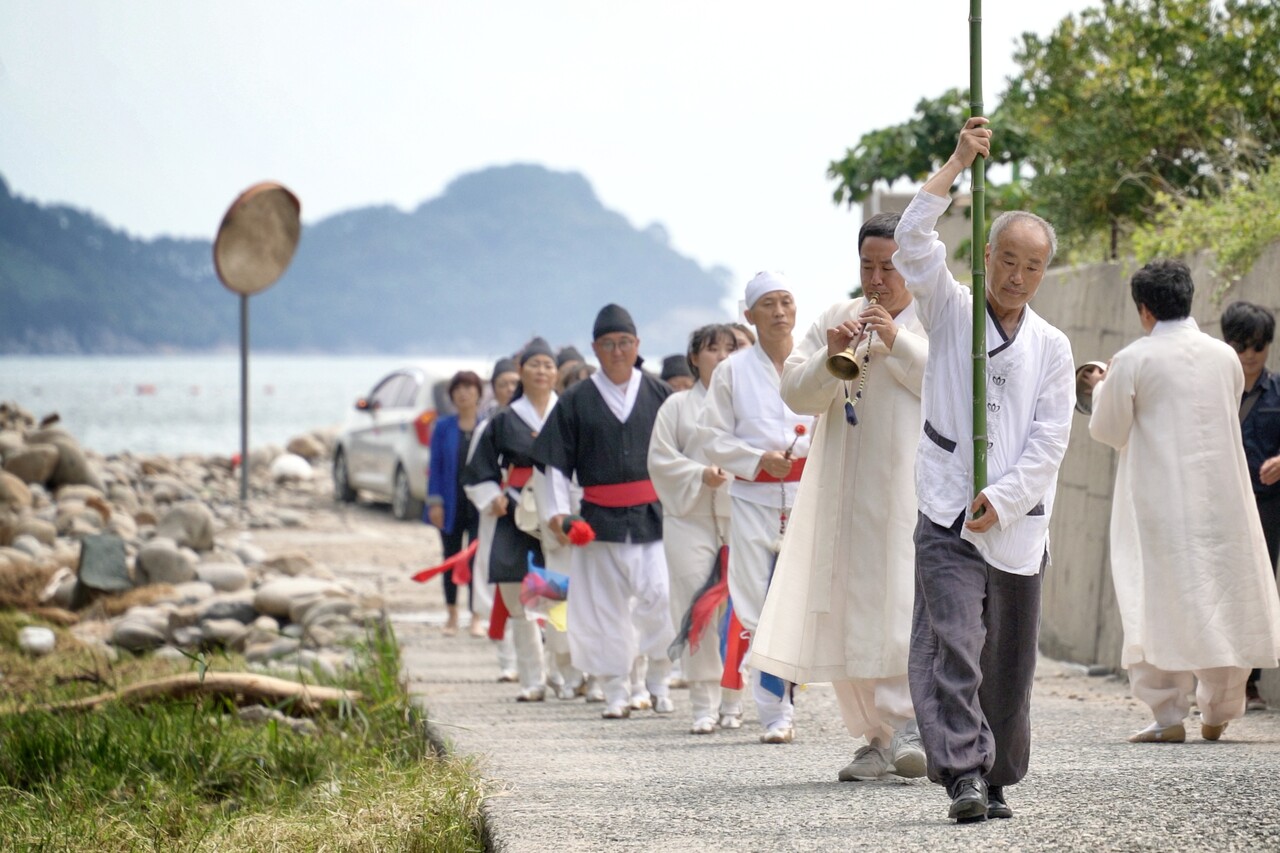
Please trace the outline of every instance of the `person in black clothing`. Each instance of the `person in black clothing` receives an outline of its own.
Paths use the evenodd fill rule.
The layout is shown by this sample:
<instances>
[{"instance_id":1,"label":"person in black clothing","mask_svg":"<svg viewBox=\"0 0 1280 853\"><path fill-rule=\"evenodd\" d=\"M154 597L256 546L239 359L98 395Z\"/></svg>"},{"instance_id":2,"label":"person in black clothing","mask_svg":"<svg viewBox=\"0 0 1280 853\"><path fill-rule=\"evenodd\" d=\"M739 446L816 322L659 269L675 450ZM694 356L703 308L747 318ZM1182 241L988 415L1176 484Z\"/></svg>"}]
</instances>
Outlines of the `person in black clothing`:
<instances>
[{"instance_id":1,"label":"person in black clothing","mask_svg":"<svg viewBox=\"0 0 1280 853\"><path fill-rule=\"evenodd\" d=\"M1275 330L1275 317L1267 308L1239 300L1228 306L1221 316L1223 339L1236 350L1244 373L1244 392L1240 408L1242 439L1270 561L1275 572L1280 548L1280 375L1265 368ZM1259 693L1257 684L1262 671L1254 668L1246 684L1247 709L1264 711L1267 706Z\"/></svg>"},{"instance_id":2,"label":"person in black clothing","mask_svg":"<svg viewBox=\"0 0 1280 853\"><path fill-rule=\"evenodd\" d=\"M672 391L664 382L639 370L639 338L629 313L615 304L600 310L593 328L593 349L602 369L566 391L532 447L540 509L556 538L565 543L564 522L571 512L570 483L575 476L583 491L581 515L594 531L595 540L573 551L572 588L569 597L569 641L573 665L602 679L606 702L605 719L629 717L630 711L650 707L662 714L675 710L666 685L671 663L665 651L675 636L670 617L668 576L662 541L662 509L647 470L647 453L658 410ZM631 697L630 672L638 654L647 657L646 697Z\"/></svg>"},{"instance_id":3,"label":"person in black clothing","mask_svg":"<svg viewBox=\"0 0 1280 853\"><path fill-rule=\"evenodd\" d=\"M510 616L521 688L517 701L541 701L545 698L546 677L541 635L537 623L526 618L520 599L521 584L531 564L547 567L541 538L517 527L516 510L523 489L531 478L533 461L530 454L535 438L558 402L553 388L556 372L551 349L543 339L535 338L525 347L519 358L520 384L511 403L493 413L461 478L477 507L497 518L488 563L488 581L498 584L498 592Z\"/></svg>"}]
</instances>

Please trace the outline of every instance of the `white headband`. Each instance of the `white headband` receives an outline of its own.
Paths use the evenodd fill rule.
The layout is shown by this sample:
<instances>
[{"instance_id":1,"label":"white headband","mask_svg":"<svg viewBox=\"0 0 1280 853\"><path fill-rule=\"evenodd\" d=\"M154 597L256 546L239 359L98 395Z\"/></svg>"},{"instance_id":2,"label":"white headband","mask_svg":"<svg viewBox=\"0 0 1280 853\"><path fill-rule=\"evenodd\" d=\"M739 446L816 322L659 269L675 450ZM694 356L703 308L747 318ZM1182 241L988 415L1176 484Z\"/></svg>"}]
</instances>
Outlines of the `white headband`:
<instances>
[{"instance_id":1,"label":"white headband","mask_svg":"<svg viewBox=\"0 0 1280 853\"><path fill-rule=\"evenodd\" d=\"M756 302L765 294L776 291L783 291L793 295L792 285L782 272L759 272L746 286L745 297L745 302L748 309L752 308Z\"/></svg>"}]
</instances>

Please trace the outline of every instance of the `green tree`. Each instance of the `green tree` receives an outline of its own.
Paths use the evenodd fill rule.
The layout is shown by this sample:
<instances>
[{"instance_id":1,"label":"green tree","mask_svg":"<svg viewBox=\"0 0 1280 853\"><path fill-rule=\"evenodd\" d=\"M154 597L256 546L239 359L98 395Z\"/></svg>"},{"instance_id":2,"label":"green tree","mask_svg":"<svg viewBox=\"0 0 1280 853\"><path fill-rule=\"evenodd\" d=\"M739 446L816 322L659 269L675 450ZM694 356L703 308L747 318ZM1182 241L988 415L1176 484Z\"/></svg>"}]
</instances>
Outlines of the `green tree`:
<instances>
[{"instance_id":1,"label":"green tree","mask_svg":"<svg viewBox=\"0 0 1280 853\"><path fill-rule=\"evenodd\" d=\"M844 159L829 163L828 176L838 181L833 197L836 203L853 204L867 199L877 181L891 183L898 179L923 181L954 151L958 129L968 116L969 94L967 89L951 89L939 97L919 101L911 118L904 123L865 134L854 147L847 150ZM991 163L1013 163L1026 157L1025 139L1017 131L994 137Z\"/></svg>"},{"instance_id":2,"label":"green tree","mask_svg":"<svg viewBox=\"0 0 1280 853\"><path fill-rule=\"evenodd\" d=\"M1224 4L1193 0L1104 0L1101 6L1064 18L1047 38L1025 33L1014 57L1019 67L990 116L996 132L992 162L1020 164L1028 182L1004 187L989 185L989 207L1031 206L1055 223L1065 248L1114 258L1124 237L1166 209L1168 199L1192 200L1217 196L1244 176L1263 172L1280 147L1280 6L1275 0L1228 0ZM866 134L844 159L830 164L836 203L862 201L877 181L921 180L951 153L958 128L968 111L964 92L953 89L935 100L922 100L908 123Z\"/></svg>"},{"instance_id":3,"label":"green tree","mask_svg":"<svg viewBox=\"0 0 1280 853\"><path fill-rule=\"evenodd\" d=\"M1229 186L1237 174L1264 167L1280 143L1280 6L1271 1L1231 0L1221 5L1200 0L1105 0L1101 7L1066 17L1047 39L1026 33L1014 58L1023 70L1012 78L1000 102L1010 121L1028 136L1035 194L1051 219L1077 246L1104 237L1108 255L1115 257L1122 234L1153 216L1157 192L1194 198L1215 194Z\"/></svg>"}]
</instances>

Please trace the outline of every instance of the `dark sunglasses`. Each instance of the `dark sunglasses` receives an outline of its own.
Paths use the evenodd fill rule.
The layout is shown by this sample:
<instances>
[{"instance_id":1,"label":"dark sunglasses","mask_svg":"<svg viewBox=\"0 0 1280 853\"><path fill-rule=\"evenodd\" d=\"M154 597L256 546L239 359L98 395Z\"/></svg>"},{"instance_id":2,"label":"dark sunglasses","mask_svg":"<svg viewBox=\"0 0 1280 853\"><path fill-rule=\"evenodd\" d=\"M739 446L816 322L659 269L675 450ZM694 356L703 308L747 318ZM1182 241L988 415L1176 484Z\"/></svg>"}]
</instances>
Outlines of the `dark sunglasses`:
<instances>
[{"instance_id":1,"label":"dark sunglasses","mask_svg":"<svg viewBox=\"0 0 1280 853\"><path fill-rule=\"evenodd\" d=\"M1231 341L1228 344L1238 353L1243 353L1250 349L1258 353L1263 352L1269 346L1269 342L1263 343L1256 343L1251 346L1246 343Z\"/></svg>"}]
</instances>

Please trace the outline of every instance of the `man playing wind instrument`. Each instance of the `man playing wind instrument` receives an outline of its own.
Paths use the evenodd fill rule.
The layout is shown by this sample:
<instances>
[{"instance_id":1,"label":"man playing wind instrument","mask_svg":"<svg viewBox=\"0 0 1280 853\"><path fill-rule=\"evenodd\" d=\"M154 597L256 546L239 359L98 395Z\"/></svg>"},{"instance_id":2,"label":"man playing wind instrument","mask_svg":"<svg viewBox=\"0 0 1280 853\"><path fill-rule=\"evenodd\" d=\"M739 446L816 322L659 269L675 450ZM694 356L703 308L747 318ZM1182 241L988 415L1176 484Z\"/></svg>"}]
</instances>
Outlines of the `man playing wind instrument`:
<instances>
[{"instance_id":1,"label":"man playing wind instrument","mask_svg":"<svg viewBox=\"0 0 1280 853\"><path fill-rule=\"evenodd\" d=\"M809 446L812 418L792 412L780 395L780 375L792 348L796 309L791 284L780 272L761 272L746 285L744 316L757 330L758 343L734 353L714 373L700 417L698 443L709 463L719 466L736 477L730 488L732 499L728 565L730 600L735 615L745 632L755 632L762 611L779 544L791 510ZM752 669L751 684L766 743L790 743L794 737L791 687L780 679Z\"/></svg>"},{"instance_id":2,"label":"man playing wind instrument","mask_svg":"<svg viewBox=\"0 0 1280 853\"><path fill-rule=\"evenodd\" d=\"M911 692L932 781L945 785L952 800L949 816L961 822L1012 815L1003 790L1026 775L1030 750L1029 706L1037 653L1042 570L1048 562L1048 532L1058 472L1067 447L1074 401L1074 375L1069 340L1028 307L1057 248L1053 228L1039 217L1022 211L1007 212L993 222L986 247L987 435L990 485L973 495L972 294L955 280L946 266L947 249L937 237L936 222L949 205L950 188L979 155L989 155L991 132L984 117L973 117L963 126L955 152L926 183L902 215L893 263L906 280L930 343L922 401L924 424L916 459L916 486L920 513L915 534L916 587L909 666Z\"/></svg>"},{"instance_id":3,"label":"man playing wind instrument","mask_svg":"<svg viewBox=\"0 0 1280 853\"><path fill-rule=\"evenodd\" d=\"M850 735L869 741L838 774L841 781L872 780L891 773L908 778L925 775L925 757L915 725L907 672L914 579L915 492L912 483L901 475L914 465L914 437L920 429L920 393L929 348L910 293L892 261L897 214L877 214L863 225L857 237L864 297L837 303L825 311L788 357L781 382L782 399L797 413L819 416L806 468L751 652L750 665L795 683L831 682ZM843 382L828 370L827 361L851 346L860 371L857 378ZM856 405L857 424L851 423L845 405Z\"/></svg>"}]
</instances>

